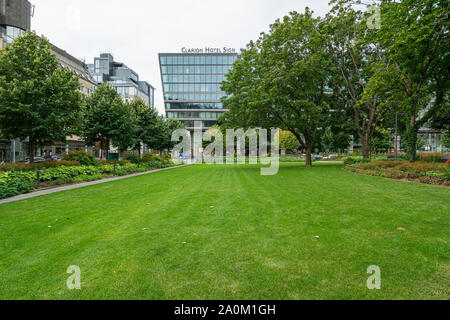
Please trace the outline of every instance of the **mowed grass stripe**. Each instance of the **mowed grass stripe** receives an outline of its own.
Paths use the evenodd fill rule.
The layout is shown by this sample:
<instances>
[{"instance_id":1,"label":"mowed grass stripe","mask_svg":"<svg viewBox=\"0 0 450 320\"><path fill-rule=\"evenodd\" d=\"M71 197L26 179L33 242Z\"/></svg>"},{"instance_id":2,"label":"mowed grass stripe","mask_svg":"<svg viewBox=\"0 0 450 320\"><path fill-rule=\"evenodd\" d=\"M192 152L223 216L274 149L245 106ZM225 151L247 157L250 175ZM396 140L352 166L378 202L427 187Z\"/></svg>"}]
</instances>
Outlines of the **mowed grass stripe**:
<instances>
[{"instance_id":1,"label":"mowed grass stripe","mask_svg":"<svg viewBox=\"0 0 450 320\"><path fill-rule=\"evenodd\" d=\"M450 275L449 264L449 189L362 176L342 171L338 165L319 165L312 169L305 169L301 163L283 164L278 176L262 177L258 166L192 166L174 170L46 196L0 206L0 299L320 299L402 299L449 298ZM366 286L366 268L372 264L382 267L383 286L381 291L369 291ZM79 265L82 270L82 291L68 291L65 285L68 276L65 272L69 265ZM400 226L408 231L397 231Z\"/></svg>"}]
</instances>

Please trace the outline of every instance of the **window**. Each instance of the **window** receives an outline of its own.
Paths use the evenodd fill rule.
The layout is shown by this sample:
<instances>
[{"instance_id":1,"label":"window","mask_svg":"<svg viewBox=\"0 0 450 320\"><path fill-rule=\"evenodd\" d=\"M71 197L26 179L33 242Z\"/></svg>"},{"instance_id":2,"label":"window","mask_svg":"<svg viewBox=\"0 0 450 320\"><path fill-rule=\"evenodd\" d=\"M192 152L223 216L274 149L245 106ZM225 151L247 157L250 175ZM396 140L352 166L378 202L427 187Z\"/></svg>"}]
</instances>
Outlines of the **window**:
<instances>
[{"instance_id":1,"label":"window","mask_svg":"<svg viewBox=\"0 0 450 320\"><path fill-rule=\"evenodd\" d=\"M117 92L121 95L123 91L123 88L121 87L117 87Z\"/></svg>"}]
</instances>

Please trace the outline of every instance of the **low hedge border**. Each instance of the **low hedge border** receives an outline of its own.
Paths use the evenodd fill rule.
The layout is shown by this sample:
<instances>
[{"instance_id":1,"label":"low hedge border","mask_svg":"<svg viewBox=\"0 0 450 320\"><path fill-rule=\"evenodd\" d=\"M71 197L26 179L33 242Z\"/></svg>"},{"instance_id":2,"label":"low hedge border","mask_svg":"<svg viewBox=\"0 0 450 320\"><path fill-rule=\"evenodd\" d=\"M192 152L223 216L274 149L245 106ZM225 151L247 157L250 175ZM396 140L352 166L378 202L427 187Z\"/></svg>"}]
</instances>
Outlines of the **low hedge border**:
<instances>
[{"instance_id":1,"label":"low hedge border","mask_svg":"<svg viewBox=\"0 0 450 320\"><path fill-rule=\"evenodd\" d=\"M405 180L427 184L450 186L450 164L435 163L420 161L415 162L401 161L363 161L349 164L349 162L344 166L344 170L361 174L401 180Z\"/></svg>"},{"instance_id":2,"label":"low hedge border","mask_svg":"<svg viewBox=\"0 0 450 320\"><path fill-rule=\"evenodd\" d=\"M101 178L112 176L121 176L176 166L172 161L143 162L138 164L127 163L117 164L107 164L100 166L64 166L45 168L39 175L40 181L44 186L51 185L60 185L74 183L88 182L103 179ZM14 170L12 171L0 172L0 200L29 192L41 186L37 184L37 176L36 171L26 171Z\"/></svg>"}]
</instances>

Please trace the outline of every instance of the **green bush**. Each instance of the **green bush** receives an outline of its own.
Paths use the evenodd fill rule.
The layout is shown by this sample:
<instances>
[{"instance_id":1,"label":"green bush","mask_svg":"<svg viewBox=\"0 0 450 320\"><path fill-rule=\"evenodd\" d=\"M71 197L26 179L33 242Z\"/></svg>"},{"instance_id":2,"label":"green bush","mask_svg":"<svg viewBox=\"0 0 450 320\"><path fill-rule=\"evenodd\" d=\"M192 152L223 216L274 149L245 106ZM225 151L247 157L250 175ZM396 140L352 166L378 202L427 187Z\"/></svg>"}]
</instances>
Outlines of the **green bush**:
<instances>
[{"instance_id":1,"label":"green bush","mask_svg":"<svg viewBox=\"0 0 450 320\"><path fill-rule=\"evenodd\" d=\"M137 164L141 163L141 159L137 156L132 154L128 154L130 155L127 155L124 159L130 162L130 163Z\"/></svg>"},{"instance_id":2,"label":"green bush","mask_svg":"<svg viewBox=\"0 0 450 320\"><path fill-rule=\"evenodd\" d=\"M158 161L149 162L138 164L129 163L128 161L124 162L116 163L116 166L110 163L99 166L63 166L47 168L40 173L40 181L47 184L54 185L61 185L73 182L80 183L78 182L92 181L101 179L105 176L113 175L122 176L135 173L145 172L154 169L164 168L175 165L170 161L163 162L161 158L157 157ZM1 199L29 192L35 187L36 181L36 171L27 171L11 170L13 171L0 172L0 197Z\"/></svg>"},{"instance_id":3,"label":"green bush","mask_svg":"<svg viewBox=\"0 0 450 320\"><path fill-rule=\"evenodd\" d=\"M143 155L143 157L142 161L145 162L163 162L163 159L155 154L153 153L147 153Z\"/></svg>"},{"instance_id":4,"label":"green bush","mask_svg":"<svg viewBox=\"0 0 450 320\"><path fill-rule=\"evenodd\" d=\"M95 164L95 158L93 154L91 153L86 152L82 151L72 151L70 152L64 156L63 160L70 161L75 161L79 162L80 165L87 166L91 166Z\"/></svg>"},{"instance_id":5,"label":"green bush","mask_svg":"<svg viewBox=\"0 0 450 320\"><path fill-rule=\"evenodd\" d=\"M6 164L0 165L0 171L2 172L13 171L32 171L43 170L49 168L54 168L64 166L70 167L71 166L76 166L80 165L80 163L76 161L64 161L64 160L59 162L55 161L50 161L38 163L28 164L20 163Z\"/></svg>"},{"instance_id":6,"label":"green bush","mask_svg":"<svg viewBox=\"0 0 450 320\"><path fill-rule=\"evenodd\" d=\"M34 172L29 172L9 171L11 172L0 173L0 199L1 199L17 195L21 193L27 193L31 191L34 187L36 176Z\"/></svg>"},{"instance_id":7,"label":"green bush","mask_svg":"<svg viewBox=\"0 0 450 320\"><path fill-rule=\"evenodd\" d=\"M112 165L116 164L117 166L122 165L126 165L131 163L130 161L126 160L116 161L118 160L96 160L95 162L95 166L101 167L102 166L108 165Z\"/></svg>"},{"instance_id":8,"label":"green bush","mask_svg":"<svg viewBox=\"0 0 450 320\"><path fill-rule=\"evenodd\" d=\"M90 182L98 180L101 180L103 177L103 175L99 173L91 175L81 175L74 178L73 181L75 183Z\"/></svg>"},{"instance_id":9,"label":"green bush","mask_svg":"<svg viewBox=\"0 0 450 320\"><path fill-rule=\"evenodd\" d=\"M354 165L360 163L369 163L373 161L369 159L358 158L350 157L349 157L344 160L344 165Z\"/></svg>"},{"instance_id":10,"label":"green bush","mask_svg":"<svg viewBox=\"0 0 450 320\"><path fill-rule=\"evenodd\" d=\"M442 162L443 153L421 153L419 157L421 162L437 163Z\"/></svg>"}]
</instances>

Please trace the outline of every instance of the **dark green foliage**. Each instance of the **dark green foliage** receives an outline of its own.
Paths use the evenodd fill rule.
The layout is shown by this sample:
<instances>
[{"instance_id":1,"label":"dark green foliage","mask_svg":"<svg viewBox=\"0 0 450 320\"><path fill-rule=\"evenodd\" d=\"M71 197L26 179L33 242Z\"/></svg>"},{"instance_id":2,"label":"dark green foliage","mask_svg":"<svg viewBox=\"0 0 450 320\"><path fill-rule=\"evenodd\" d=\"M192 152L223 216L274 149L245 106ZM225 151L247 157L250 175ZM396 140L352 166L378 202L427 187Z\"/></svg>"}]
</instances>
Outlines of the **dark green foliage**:
<instances>
[{"instance_id":1,"label":"dark green foliage","mask_svg":"<svg viewBox=\"0 0 450 320\"><path fill-rule=\"evenodd\" d=\"M76 161L81 165L87 166L91 166L95 164L95 158L93 154L88 152L82 151L72 151L68 154L64 155L64 160L69 161Z\"/></svg>"},{"instance_id":2,"label":"dark green foliage","mask_svg":"<svg viewBox=\"0 0 450 320\"><path fill-rule=\"evenodd\" d=\"M121 97L114 88L108 85L101 84L93 94L86 99L86 110L84 116L84 124L83 135L87 144L93 146L97 143L100 142L102 148L107 154L109 150L110 143L123 151L136 144L137 121L135 112L129 104L123 102Z\"/></svg>"},{"instance_id":3,"label":"dark green foliage","mask_svg":"<svg viewBox=\"0 0 450 320\"><path fill-rule=\"evenodd\" d=\"M28 139L30 148L30 162L34 160L34 149L38 146L50 145L57 141L65 141L66 137L78 131L81 108L81 94L79 88L78 78L73 71L61 68L56 57L51 51L51 44L44 38L39 37L34 33L26 32L24 36L17 38L12 45L0 50L0 128L3 137L10 139L19 139L23 141Z\"/></svg>"},{"instance_id":4,"label":"dark green foliage","mask_svg":"<svg viewBox=\"0 0 450 320\"><path fill-rule=\"evenodd\" d=\"M0 165L0 172L13 171L34 171L41 170L49 168L61 167L64 166L68 167L73 166L77 166L81 164L77 161L68 161L65 160L61 161L50 161L38 163L26 164L21 163L7 164Z\"/></svg>"}]
</instances>

